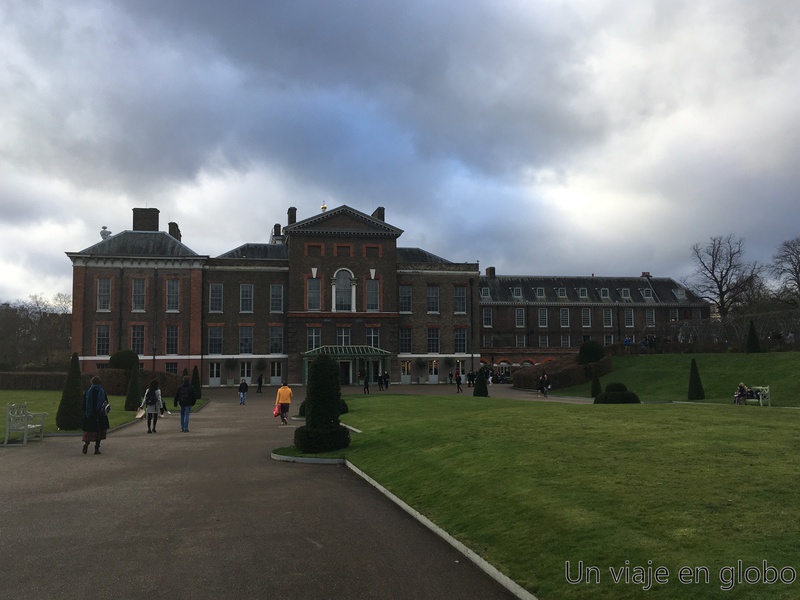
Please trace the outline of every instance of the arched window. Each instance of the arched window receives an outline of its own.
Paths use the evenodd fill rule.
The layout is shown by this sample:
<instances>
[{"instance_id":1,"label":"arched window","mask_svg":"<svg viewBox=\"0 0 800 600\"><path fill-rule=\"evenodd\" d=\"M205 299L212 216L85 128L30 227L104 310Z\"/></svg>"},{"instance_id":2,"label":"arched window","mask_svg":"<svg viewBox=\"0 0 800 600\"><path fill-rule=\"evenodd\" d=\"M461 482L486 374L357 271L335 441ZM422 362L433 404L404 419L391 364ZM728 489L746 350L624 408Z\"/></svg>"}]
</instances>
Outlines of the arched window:
<instances>
[{"instance_id":1,"label":"arched window","mask_svg":"<svg viewBox=\"0 0 800 600\"><path fill-rule=\"evenodd\" d=\"M343 311L351 312L355 310L355 285L353 275L349 270L341 269L334 274L333 283L334 312Z\"/></svg>"}]
</instances>

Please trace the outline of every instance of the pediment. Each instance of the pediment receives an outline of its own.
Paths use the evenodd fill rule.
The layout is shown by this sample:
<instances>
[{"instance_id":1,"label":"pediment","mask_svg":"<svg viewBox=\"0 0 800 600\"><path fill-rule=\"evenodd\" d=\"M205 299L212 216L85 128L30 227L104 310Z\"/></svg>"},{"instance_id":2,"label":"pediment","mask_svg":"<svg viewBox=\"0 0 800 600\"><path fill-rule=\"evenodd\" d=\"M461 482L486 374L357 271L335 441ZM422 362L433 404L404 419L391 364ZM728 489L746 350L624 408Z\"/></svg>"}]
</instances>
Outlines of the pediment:
<instances>
[{"instance_id":1,"label":"pediment","mask_svg":"<svg viewBox=\"0 0 800 600\"><path fill-rule=\"evenodd\" d=\"M339 236L346 235L364 237L399 237L404 231L388 224L382 220L366 214L347 206L343 205L285 227L284 232L287 236L300 235L332 235Z\"/></svg>"}]
</instances>

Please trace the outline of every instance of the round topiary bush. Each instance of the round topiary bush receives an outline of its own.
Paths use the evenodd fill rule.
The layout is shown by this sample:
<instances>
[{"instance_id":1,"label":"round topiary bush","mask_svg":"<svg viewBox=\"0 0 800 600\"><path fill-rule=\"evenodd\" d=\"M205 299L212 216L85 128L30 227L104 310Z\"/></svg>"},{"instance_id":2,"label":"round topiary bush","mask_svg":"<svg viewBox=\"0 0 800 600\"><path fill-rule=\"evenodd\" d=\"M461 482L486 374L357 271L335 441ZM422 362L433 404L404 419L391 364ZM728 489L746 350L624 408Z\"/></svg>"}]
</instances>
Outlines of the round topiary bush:
<instances>
[{"instance_id":1,"label":"round topiary bush","mask_svg":"<svg viewBox=\"0 0 800 600\"><path fill-rule=\"evenodd\" d=\"M585 365L604 359L605 354L604 348L596 341L588 340L582 343L579 350L578 359L578 364Z\"/></svg>"},{"instance_id":2,"label":"round topiary bush","mask_svg":"<svg viewBox=\"0 0 800 600\"><path fill-rule=\"evenodd\" d=\"M604 392L600 393L594 400L594 404L632 404L641 403L638 395L633 392L628 391L625 384L617 382L608 383Z\"/></svg>"},{"instance_id":3,"label":"round topiary bush","mask_svg":"<svg viewBox=\"0 0 800 600\"><path fill-rule=\"evenodd\" d=\"M108 367L110 369L118 369L126 371L130 371L136 367L138 370L139 362L139 358L136 352L129 350L121 350L115 353L109 358Z\"/></svg>"}]
</instances>

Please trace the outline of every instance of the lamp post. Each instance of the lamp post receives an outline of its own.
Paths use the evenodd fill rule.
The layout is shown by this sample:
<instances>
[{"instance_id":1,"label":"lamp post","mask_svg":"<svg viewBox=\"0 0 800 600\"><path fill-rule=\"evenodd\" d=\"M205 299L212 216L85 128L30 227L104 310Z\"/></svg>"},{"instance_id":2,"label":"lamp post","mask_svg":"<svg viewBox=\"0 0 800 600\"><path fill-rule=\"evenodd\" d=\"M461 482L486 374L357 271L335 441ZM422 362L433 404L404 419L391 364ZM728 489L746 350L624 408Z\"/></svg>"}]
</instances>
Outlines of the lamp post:
<instances>
[{"instance_id":1,"label":"lamp post","mask_svg":"<svg viewBox=\"0 0 800 600\"><path fill-rule=\"evenodd\" d=\"M470 295L470 352L471 356L470 365L470 372L474 372L474 277L469 277Z\"/></svg>"}]
</instances>

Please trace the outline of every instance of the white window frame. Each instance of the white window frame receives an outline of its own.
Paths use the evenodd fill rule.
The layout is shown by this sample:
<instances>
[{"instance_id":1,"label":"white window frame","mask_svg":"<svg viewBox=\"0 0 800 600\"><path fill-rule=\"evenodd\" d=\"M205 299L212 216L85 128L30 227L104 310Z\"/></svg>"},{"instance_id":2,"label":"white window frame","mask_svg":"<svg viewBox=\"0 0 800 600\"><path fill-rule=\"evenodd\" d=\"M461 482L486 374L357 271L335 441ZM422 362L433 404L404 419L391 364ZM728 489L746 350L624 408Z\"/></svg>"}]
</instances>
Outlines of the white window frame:
<instances>
[{"instance_id":1,"label":"white window frame","mask_svg":"<svg viewBox=\"0 0 800 600\"><path fill-rule=\"evenodd\" d=\"M270 313L284 313L284 284L270 284Z\"/></svg>"},{"instance_id":2,"label":"white window frame","mask_svg":"<svg viewBox=\"0 0 800 600\"><path fill-rule=\"evenodd\" d=\"M454 286L454 295L453 297L454 313L459 314L466 314L467 308L467 295L466 286L456 285L458 286Z\"/></svg>"},{"instance_id":3,"label":"white window frame","mask_svg":"<svg viewBox=\"0 0 800 600\"><path fill-rule=\"evenodd\" d=\"M224 305L224 288L222 283L209 283L209 313L222 313Z\"/></svg>"},{"instance_id":4,"label":"white window frame","mask_svg":"<svg viewBox=\"0 0 800 600\"><path fill-rule=\"evenodd\" d=\"M110 312L111 308L111 278L97 278L97 312Z\"/></svg>"},{"instance_id":5,"label":"white window frame","mask_svg":"<svg viewBox=\"0 0 800 600\"><path fill-rule=\"evenodd\" d=\"M402 313L411 313L413 309L413 287L410 285L399 285L398 294L398 310Z\"/></svg>"},{"instance_id":6,"label":"white window frame","mask_svg":"<svg viewBox=\"0 0 800 600\"><path fill-rule=\"evenodd\" d=\"M132 312L145 312L146 308L146 280L143 278L133 278L131 282L131 308Z\"/></svg>"},{"instance_id":7,"label":"white window frame","mask_svg":"<svg viewBox=\"0 0 800 600\"><path fill-rule=\"evenodd\" d=\"M254 285L251 283L240 283L240 306L239 313L254 313Z\"/></svg>"},{"instance_id":8,"label":"white window frame","mask_svg":"<svg viewBox=\"0 0 800 600\"><path fill-rule=\"evenodd\" d=\"M306 294L307 310L316 312L322 310L322 280L319 278L308 278L306 282Z\"/></svg>"},{"instance_id":9,"label":"white window frame","mask_svg":"<svg viewBox=\"0 0 800 600\"><path fill-rule=\"evenodd\" d=\"M426 309L429 314L440 314L440 289L439 285L428 284L427 288L426 299Z\"/></svg>"},{"instance_id":10,"label":"white window frame","mask_svg":"<svg viewBox=\"0 0 800 600\"><path fill-rule=\"evenodd\" d=\"M376 279L367 279L365 283L366 299L366 304L365 308L367 312L378 312L380 309L380 280Z\"/></svg>"},{"instance_id":11,"label":"white window frame","mask_svg":"<svg viewBox=\"0 0 800 600\"><path fill-rule=\"evenodd\" d=\"M180 279L166 279L166 290L165 311L171 313L176 313L180 311Z\"/></svg>"}]
</instances>

